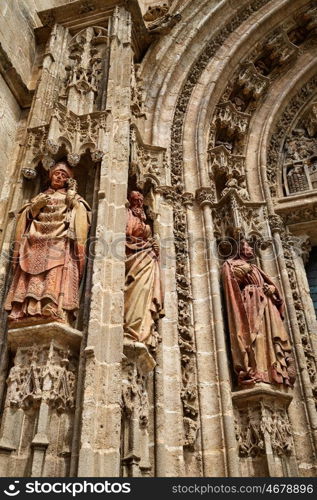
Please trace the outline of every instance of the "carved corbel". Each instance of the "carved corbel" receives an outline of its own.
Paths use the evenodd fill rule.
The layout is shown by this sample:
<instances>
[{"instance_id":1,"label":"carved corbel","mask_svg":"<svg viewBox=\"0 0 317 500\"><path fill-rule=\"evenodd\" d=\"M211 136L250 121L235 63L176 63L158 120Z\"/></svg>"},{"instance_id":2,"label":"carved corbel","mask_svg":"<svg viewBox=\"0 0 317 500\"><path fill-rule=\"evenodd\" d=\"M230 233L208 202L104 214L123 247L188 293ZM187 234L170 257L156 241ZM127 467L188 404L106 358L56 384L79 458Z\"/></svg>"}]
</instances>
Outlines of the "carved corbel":
<instances>
[{"instance_id":1,"label":"carved corbel","mask_svg":"<svg viewBox=\"0 0 317 500\"><path fill-rule=\"evenodd\" d=\"M213 189L209 187L202 187L196 190L196 199L199 205L202 207L206 205L209 206L213 206L213 205L216 201L215 194Z\"/></svg>"},{"instance_id":2,"label":"carved corbel","mask_svg":"<svg viewBox=\"0 0 317 500\"><path fill-rule=\"evenodd\" d=\"M285 233L285 224L283 218L279 215L275 214L271 214L270 216L269 214L269 223L272 233L277 233L281 234L281 235Z\"/></svg>"},{"instance_id":3,"label":"carved corbel","mask_svg":"<svg viewBox=\"0 0 317 500\"><path fill-rule=\"evenodd\" d=\"M135 175L138 188L142 190L147 182L153 185L154 188L161 186L165 186L169 184L168 174L169 170L166 159L166 149L164 148L144 144L138 130L135 126L132 126L130 138L131 146L130 175Z\"/></svg>"}]
</instances>

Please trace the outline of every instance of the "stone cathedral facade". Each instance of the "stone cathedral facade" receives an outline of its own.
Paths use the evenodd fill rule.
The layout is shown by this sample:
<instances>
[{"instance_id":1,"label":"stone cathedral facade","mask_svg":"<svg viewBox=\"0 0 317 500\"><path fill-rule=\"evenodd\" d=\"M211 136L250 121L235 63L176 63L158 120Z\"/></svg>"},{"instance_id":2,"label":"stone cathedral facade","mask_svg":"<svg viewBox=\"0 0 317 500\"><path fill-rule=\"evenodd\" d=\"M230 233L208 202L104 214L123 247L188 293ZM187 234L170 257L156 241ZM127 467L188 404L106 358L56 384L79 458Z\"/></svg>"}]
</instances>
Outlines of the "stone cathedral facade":
<instances>
[{"instance_id":1,"label":"stone cathedral facade","mask_svg":"<svg viewBox=\"0 0 317 500\"><path fill-rule=\"evenodd\" d=\"M317 430L317 1L311 0L3 0L0 6L0 205L1 218L0 293L1 298L0 377L1 413L0 436L0 476L122 476L126 477L171 476L316 476ZM90 215L84 268L74 290L80 304L73 322L43 320L44 316L34 313L39 321L11 321L7 304L17 272L14 239L25 206L48 187L48 175L63 161L65 177L75 177L72 207L85 207ZM133 281L127 279L127 214L130 192L141 193L138 214L154 236L160 256L148 262L158 262L165 303L151 324L151 342L126 338L128 307L127 290ZM237 249L243 240L246 251L253 247L253 270L264 284L244 284L230 275L226 283L221 270L236 263L234 252L239 255L243 274L252 268ZM245 373L236 360L239 354L259 370L260 359L268 360L271 347L275 354L275 383L251 369ZM258 299L272 308L262 316L262 327L249 325L259 305L246 306L245 289L266 291ZM250 342L235 325L242 310L250 328ZM60 290L70 288L69 269L63 259ZM21 234L32 245L27 235L37 216L32 211ZM38 203L39 223L43 223L43 210ZM46 259L45 244L37 253ZM236 288L224 293L234 280Z\"/></svg>"}]
</instances>

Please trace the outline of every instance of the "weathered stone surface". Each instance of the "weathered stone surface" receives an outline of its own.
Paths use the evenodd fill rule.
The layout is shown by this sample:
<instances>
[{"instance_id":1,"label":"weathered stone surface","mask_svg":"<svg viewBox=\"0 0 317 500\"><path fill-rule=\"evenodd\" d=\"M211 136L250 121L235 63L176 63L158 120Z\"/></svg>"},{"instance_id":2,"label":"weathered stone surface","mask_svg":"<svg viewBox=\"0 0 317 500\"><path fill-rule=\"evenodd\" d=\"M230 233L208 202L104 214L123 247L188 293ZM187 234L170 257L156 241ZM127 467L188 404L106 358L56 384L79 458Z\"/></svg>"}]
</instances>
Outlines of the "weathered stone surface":
<instances>
[{"instance_id":1,"label":"weathered stone surface","mask_svg":"<svg viewBox=\"0 0 317 500\"><path fill-rule=\"evenodd\" d=\"M316 9L312 1L224 0L134 0L130 2L106 2L102 0L15 0L0 3L0 203L1 219L0 298L4 297L11 277L10 248L17 210L43 187L49 163L64 156L74 165L80 193L93 206L92 232L76 330L56 323L6 331L5 315L1 324L6 334L1 337L0 394L5 394L0 432L0 471L2 476L120 476L251 476L316 475L317 433L316 313L304 264L317 243L316 110ZM285 322L294 352L297 380L293 390L258 383L238 389L230 352L229 332L219 270L241 235L255 246L257 265L273 278L285 301ZM155 342L148 347L123 343L126 213L128 193L137 188L143 190L146 215L159 244L165 295L165 316L155 324Z\"/></svg>"}]
</instances>

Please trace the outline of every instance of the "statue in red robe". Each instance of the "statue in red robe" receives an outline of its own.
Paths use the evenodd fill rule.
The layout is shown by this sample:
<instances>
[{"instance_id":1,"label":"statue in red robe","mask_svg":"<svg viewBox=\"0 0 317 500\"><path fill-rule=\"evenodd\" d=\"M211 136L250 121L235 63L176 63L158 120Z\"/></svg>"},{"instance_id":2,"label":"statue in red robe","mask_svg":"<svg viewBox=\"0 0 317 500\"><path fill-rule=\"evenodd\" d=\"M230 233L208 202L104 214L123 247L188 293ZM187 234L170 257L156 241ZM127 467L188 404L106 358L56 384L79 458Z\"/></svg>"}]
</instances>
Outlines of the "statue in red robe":
<instances>
[{"instance_id":1,"label":"statue in red robe","mask_svg":"<svg viewBox=\"0 0 317 500\"><path fill-rule=\"evenodd\" d=\"M20 210L17 222L14 246L13 264L14 270L13 280L5 304L5 308L9 313L10 327L24 324L57 321L72 323L75 311L79 308L79 287L85 264L85 248L90 222L90 209L86 202L76 193L72 169L64 162L59 162L52 167L49 174L50 180L50 187L35 197Z\"/></svg>"},{"instance_id":2,"label":"statue in red robe","mask_svg":"<svg viewBox=\"0 0 317 500\"><path fill-rule=\"evenodd\" d=\"M227 308L231 348L234 370L238 377L239 384L247 384L261 382L272 384L283 384L287 386L293 386L295 379L295 370L291 347L283 321L283 300L279 291L270 277L265 274L261 269L251 262L254 258L253 250L245 240L240 243L240 251L236 258L229 259L224 263L222 272Z\"/></svg>"}]
</instances>

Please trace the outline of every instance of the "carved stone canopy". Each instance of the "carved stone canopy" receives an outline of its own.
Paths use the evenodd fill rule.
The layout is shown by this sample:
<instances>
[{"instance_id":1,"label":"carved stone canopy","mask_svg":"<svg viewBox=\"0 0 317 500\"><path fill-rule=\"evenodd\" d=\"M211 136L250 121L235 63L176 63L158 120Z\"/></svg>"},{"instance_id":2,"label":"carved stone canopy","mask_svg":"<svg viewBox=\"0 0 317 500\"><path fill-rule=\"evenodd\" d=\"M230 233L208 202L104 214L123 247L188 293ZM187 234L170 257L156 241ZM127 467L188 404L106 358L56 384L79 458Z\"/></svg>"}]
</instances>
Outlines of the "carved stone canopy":
<instances>
[{"instance_id":1,"label":"carved stone canopy","mask_svg":"<svg viewBox=\"0 0 317 500\"><path fill-rule=\"evenodd\" d=\"M233 399L235 410L236 436L238 445L238 449L240 457L249 459L263 456L267 461L267 465L269 472L273 465L267 455L271 453L286 460L294 454L294 448L291 425L288 417L287 410L293 396L285 391L281 391L263 384L260 384L253 389L238 391L233 394Z\"/></svg>"},{"instance_id":2,"label":"carved stone canopy","mask_svg":"<svg viewBox=\"0 0 317 500\"><path fill-rule=\"evenodd\" d=\"M76 0L51 9L43 10L38 13L44 28L37 28L36 31L37 38L44 44L47 40L49 33L46 27L51 27L56 23L67 27L73 36L81 30L91 26L91 16L93 15L95 26L108 27L109 19L115 12L117 6L117 2L106 2L103 0ZM130 0L125 3L125 7L130 11L135 28L132 32L132 39L133 49L136 56L136 60L140 60L145 51L152 41L152 37L149 34L143 19L140 8L138 4L138 0Z\"/></svg>"},{"instance_id":3,"label":"carved stone canopy","mask_svg":"<svg viewBox=\"0 0 317 500\"><path fill-rule=\"evenodd\" d=\"M44 167L48 170L56 161L58 152L62 147L66 151L68 163L74 167L80 162L81 155L90 150L92 162L98 162L102 160L104 153L100 146L104 141L105 130L107 118L107 113L94 113L82 116L78 116L59 103L51 116L49 125L32 128L29 128L26 143L25 167L22 168L22 173L27 179L31 179L35 177L34 173L36 165L41 161Z\"/></svg>"},{"instance_id":4,"label":"carved stone canopy","mask_svg":"<svg viewBox=\"0 0 317 500\"><path fill-rule=\"evenodd\" d=\"M236 188L231 188L221 199L218 203L215 204L213 209L215 229L215 236L218 238L224 238L228 236L235 238L242 234L247 239L257 239L262 240L268 237L265 219L266 215L265 203L257 203L246 201L240 197L239 193Z\"/></svg>"}]
</instances>

